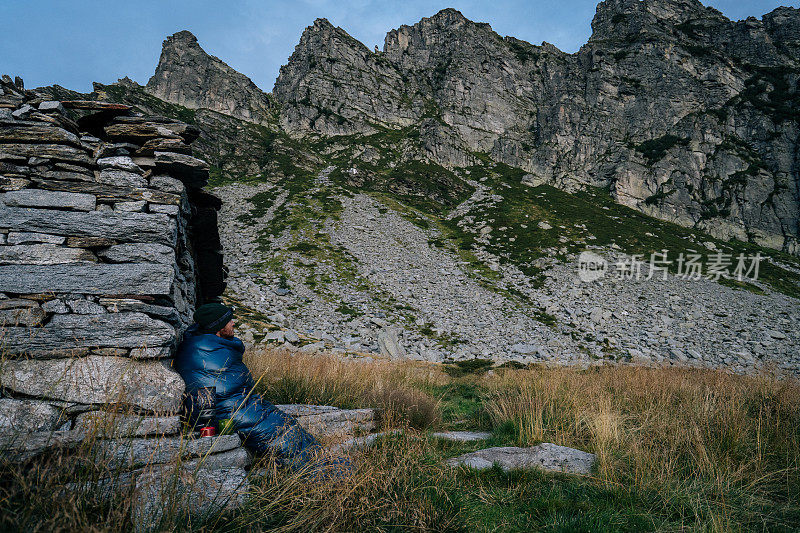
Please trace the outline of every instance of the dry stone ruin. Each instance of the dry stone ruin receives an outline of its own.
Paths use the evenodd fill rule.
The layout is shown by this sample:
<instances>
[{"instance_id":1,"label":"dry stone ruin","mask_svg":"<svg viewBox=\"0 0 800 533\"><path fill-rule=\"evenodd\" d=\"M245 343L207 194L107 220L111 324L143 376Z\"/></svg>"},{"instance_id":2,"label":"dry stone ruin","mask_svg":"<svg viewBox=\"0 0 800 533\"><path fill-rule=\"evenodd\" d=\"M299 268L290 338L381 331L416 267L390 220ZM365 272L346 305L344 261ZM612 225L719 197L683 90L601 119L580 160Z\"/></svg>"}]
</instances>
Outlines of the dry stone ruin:
<instances>
[{"instance_id":1,"label":"dry stone ruin","mask_svg":"<svg viewBox=\"0 0 800 533\"><path fill-rule=\"evenodd\" d=\"M226 286L217 222L218 198L202 190L208 179L208 163L193 156L190 144L199 136L198 128L169 118L142 115L126 105L84 100L50 100L24 88L21 80L3 76L0 86L0 368L0 448L6 461L29 461L55 447L75 447L90 435L98 441L94 451L112 469L133 472L113 480L150 495L135 513L158 513L159 506L150 505L158 493L151 470L142 477L143 468L184 461L184 466L204 465L204 482L231 491L241 486L250 459L237 434L198 439L180 437L179 412L185 383L171 368L171 358L197 304L218 299ZM374 410L345 411L321 406L282 406L318 435L350 435L375 429Z\"/></svg>"},{"instance_id":2,"label":"dry stone ruin","mask_svg":"<svg viewBox=\"0 0 800 533\"><path fill-rule=\"evenodd\" d=\"M127 105L80 101L44 101L7 77L3 78L0 106L0 159L0 314L4 359L0 376L4 394L4 416L29 421L31 431L55 429L105 403L123 404L150 416L177 412L184 384L169 367L169 360L197 302L218 298L225 287L216 216L220 201L202 190L208 175L208 164L192 156L189 144L200 134L196 128L167 118L136 116ZM29 411L39 414L36 418L21 414Z\"/></svg>"}]
</instances>

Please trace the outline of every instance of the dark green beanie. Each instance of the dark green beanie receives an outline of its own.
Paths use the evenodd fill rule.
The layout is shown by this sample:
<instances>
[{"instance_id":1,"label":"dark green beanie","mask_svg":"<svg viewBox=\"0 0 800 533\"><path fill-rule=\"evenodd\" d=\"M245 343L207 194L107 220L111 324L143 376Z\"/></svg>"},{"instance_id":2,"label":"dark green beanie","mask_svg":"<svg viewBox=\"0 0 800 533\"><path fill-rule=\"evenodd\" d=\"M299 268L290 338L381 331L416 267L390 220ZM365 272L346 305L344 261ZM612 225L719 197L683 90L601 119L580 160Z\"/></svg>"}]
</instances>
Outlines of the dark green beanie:
<instances>
[{"instance_id":1,"label":"dark green beanie","mask_svg":"<svg viewBox=\"0 0 800 533\"><path fill-rule=\"evenodd\" d=\"M193 316L202 331L208 333L215 333L224 327L233 317L233 308L224 305L219 303L208 303L197 308Z\"/></svg>"}]
</instances>

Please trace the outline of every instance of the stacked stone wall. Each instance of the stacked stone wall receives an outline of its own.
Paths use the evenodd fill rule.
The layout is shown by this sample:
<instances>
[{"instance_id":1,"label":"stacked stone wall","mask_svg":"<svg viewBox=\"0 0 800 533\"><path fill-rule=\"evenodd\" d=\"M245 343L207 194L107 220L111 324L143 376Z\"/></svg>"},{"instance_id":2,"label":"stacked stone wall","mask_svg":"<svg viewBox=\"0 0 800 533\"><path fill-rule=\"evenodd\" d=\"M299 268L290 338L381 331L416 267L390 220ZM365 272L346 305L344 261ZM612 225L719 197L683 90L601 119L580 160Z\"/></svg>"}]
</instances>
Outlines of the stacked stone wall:
<instances>
[{"instance_id":1,"label":"stacked stone wall","mask_svg":"<svg viewBox=\"0 0 800 533\"><path fill-rule=\"evenodd\" d=\"M0 353L0 428L17 431L75 431L89 412L122 407L146 420L158 415L175 422L184 386L181 379L170 367L171 358L197 303L218 299L225 286L216 214L220 201L202 189L208 178L208 164L192 155L190 144L200 133L194 126L164 117L143 116L128 106L94 101L52 101L24 89L22 81L3 76L0 86ZM160 432L178 432L177 422L149 423Z\"/></svg>"}]
</instances>

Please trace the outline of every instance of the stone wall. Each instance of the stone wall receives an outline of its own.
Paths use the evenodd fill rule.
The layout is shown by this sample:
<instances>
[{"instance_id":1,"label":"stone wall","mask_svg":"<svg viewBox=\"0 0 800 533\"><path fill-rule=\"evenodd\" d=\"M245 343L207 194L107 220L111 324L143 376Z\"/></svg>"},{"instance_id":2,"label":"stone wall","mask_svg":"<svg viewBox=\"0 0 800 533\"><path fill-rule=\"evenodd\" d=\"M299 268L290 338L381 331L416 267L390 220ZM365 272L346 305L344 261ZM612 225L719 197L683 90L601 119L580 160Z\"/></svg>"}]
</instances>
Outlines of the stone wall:
<instances>
[{"instance_id":1,"label":"stone wall","mask_svg":"<svg viewBox=\"0 0 800 533\"><path fill-rule=\"evenodd\" d=\"M127 106L93 101L46 101L24 88L21 80L3 76L0 86L0 356L0 428L29 431L75 430L88 412L118 404L142 418L175 415L185 386L169 362L197 303L217 299L225 287L216 215L220 200L202 190L208 179L208 164L192 156L189 144L200 134L195 127L165 117L142 116ZM179 431L176 419L146 422L162 433Z\"/></svg>"}]
</instances>

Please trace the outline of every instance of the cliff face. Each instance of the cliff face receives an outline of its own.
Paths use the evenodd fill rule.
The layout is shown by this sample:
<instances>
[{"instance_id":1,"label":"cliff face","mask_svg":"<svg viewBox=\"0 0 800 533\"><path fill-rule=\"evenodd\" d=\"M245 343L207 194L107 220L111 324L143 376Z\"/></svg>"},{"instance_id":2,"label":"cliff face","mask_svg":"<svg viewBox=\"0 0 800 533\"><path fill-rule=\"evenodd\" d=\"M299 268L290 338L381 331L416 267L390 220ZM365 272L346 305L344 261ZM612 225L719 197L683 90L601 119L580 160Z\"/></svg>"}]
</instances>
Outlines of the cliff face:
<instances>
[{"instance_id":1,"label":"cliff face","mask_svg":"<svg viewBox=\"0 0 800 533\"><path fill-rule=\"evenodd\" d=\"M216 57L208 55L199 45L195 36L187 31L181 31L167 38L163 43L162 52L155 74L146 85L147 92L163 100L192 109L209 109L247 121L259 123L266 120L271 106L268 96L259 89L249 78L233 69Z\"/></svg>"},{"instance_id":2,"label":"cliff face","mask_svg":"<svg viewBox=\"0 0 800 533\"><path fill-rule=\"evenodd\" d=\"M798 253L798 42L800 11L781 7L761 18L734 22L694 0L609 0L598 4L591 40L575 54L565 54L546 42L540 47L494 33L488 25L471 22L452 8L388 33L382 53L375 53L323 19L307 29L287 65L282 68L273 93L281 104L281 126L293 136L365 134L378 127L411 128L420 139L420 156L450 167L468 165L479 151L497 160L527 170L530 184L549 183L571 191L584 185L606 186L617 201L660 218L703 229L723 238L733 237Z\"/></svg>"}]
</instances>

